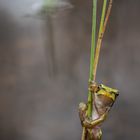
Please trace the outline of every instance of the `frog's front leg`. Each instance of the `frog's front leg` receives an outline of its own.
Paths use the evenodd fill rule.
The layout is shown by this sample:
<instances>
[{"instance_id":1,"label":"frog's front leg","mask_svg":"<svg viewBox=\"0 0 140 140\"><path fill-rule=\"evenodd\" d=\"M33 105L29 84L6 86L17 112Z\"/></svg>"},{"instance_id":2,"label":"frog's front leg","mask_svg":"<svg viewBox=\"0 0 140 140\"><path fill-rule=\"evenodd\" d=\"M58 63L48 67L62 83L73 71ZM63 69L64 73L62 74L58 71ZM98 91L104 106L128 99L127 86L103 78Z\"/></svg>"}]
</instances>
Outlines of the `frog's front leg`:
<instances>
[{"instance_id":1,"label":"frog's front leg","mask_svg":"<svg viewBox=\"0 0 140 140\"><path fill-rule=\"evenodd\" d=\"M98 119L92 120L87 117L86 116L82 123L84 127L89 128L87 129L92 129L96 126L100 124L106 119L107 113L103 113L105 114L101 115Z\"/></svg>"},{"instance_id":2,"label":"frog's front leg","mask_svg":"<svg viewBox=\"0 0 140 140\"><path fill-rule=\"evenodd\" d=\"M79 105L79 109L78 107L79 111L79 115L82 126L82 136L81 140L87 140L87 127L86 129L83 125L83 121L84 121L87 114L87 105L85 103L81 102Z\"/></svg>"},{"instance_id":3,"label":"frog's front leg","mask_svg":"<svg viewBox=\"0 0 140 140\"><path fill-rule=\"evenodd\" d=\"M86 112L87 114L87 105L84 103L80 103L79 106L79 114L81 122L83 129L82 140L101 140L102 133L100 128L98 127L94 127L96 126L103 122L105 120L107 113L107 112L99 117L98 119L94 120L92 120L88 118Z\"/></svg>"}]
</instances>

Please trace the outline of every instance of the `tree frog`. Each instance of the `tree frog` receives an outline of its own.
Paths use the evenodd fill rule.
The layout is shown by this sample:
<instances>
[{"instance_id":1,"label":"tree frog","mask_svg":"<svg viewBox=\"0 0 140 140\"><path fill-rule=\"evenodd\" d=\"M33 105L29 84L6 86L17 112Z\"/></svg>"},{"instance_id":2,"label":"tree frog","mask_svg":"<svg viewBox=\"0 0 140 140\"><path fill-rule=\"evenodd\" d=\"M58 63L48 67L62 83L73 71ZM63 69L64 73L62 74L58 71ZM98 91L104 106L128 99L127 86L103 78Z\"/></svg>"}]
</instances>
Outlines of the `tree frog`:
<instances>
[{"instance_id":1,"label":"tree frog","mask_svg":"<svg viewBox=\"0 0 140 140\"><path fill-rule=\"evenodd\" d=\"M101 132L100 126L104 120L105 120L108 113L114 103L116 99L119 94L118 90L108 87L102 84L98 85L94 83L92 83L91 85L90 83L89 89L93 94L94 99L93 102L93 111L92 116L90 119L87 115L87 105L84 103L80 103L79 106L79 115L81 122L82 125L85 130L85 132L82 137L82 140L101 140L102 134L102 130Z\"/></svg>"}]
</instances>

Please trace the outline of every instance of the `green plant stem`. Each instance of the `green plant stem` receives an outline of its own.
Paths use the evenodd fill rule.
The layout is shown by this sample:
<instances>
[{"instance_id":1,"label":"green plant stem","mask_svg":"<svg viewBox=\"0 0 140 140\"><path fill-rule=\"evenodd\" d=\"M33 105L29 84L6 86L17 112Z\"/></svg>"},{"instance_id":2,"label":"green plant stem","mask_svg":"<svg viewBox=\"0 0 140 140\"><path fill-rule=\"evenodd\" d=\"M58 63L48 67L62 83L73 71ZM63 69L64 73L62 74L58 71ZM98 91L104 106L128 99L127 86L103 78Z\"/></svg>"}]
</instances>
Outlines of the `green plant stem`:
<instances>
[{"instance_id":1,"label":"green plant stem","mask_svg":"<svg viewBox=\"0 0 140 140\"><path fill-rule=\"evenodd\" d=\"M97 12L97 0L93 0L93 9L92 24L92 37L91 41L92 39L91 44L91 49L90 64L90 69L89 82L93 81L94 77L93 78L93 73L94 59L95 50L96 44L96 26ZM88 95L88 112L87 112L89 117L91 117L92 113L92 105L93 97L91 92L89 90Z\"/></svg>"}]
</instances>

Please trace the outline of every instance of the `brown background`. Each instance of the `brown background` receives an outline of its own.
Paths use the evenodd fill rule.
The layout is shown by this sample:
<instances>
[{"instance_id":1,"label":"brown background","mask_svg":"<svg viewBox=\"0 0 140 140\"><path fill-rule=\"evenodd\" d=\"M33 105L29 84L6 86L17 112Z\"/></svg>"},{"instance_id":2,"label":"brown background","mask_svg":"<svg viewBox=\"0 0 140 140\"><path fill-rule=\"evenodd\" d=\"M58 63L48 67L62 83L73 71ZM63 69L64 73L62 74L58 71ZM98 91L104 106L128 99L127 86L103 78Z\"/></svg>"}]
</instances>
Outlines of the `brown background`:
<instances>
[{"instance_id":1,"label":"brown background","mask_svg":"<svg viewBox=\"0 0 140 140\"><path fill-rule=\"evenodd\" d=\"M71 2L74 6L72 10L61 11L52 17L47 17L46 20L23 16L32 11L30 7L35 0L0 0L0 140L80 140L81 132L81 128L78 116L77 108L80 101L87 101L87 91L89 71L90 48L91 28L91 0L72 0ZM140 70L140 59L139 55L140 51L140 41L139 37L140 31L139 25L140 25L140 0L114 0L112 12L105 36L101 53L97 79L98 83L102 82L120 90L120 95L109 116L103 127L104 134L103 139L106 140L124 140L139 139L140 123L140 98L139 90ZM101 0L99 0L100 5L101 7Z\"/></svg>"}]
</instances>

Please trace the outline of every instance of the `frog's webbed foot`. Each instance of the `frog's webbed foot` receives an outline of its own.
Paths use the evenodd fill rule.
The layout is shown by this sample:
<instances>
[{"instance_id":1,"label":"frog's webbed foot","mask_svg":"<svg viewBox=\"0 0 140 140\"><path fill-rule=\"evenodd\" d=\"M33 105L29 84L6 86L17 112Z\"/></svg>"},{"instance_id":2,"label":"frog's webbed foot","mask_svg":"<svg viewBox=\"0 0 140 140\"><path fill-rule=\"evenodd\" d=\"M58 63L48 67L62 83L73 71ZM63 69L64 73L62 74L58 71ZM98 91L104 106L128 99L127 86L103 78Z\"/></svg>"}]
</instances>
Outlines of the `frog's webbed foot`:
<instances>
[{"instance_id":1,"label":"frog's webbed foot","mask_svg":"<svg viewBox=\"0 0 140 140\"><path fill-rule=\"evenodd\" d=\"M96 93L98 91L99 87L96 82L92 81L89 81L89 85L88 90L92 93Z\"/></svg>"},{"instance_id":2,"label":"frog's webbed foot","mask_svg":"<svg viewBox=\"0 0 140 140\"><path fill-rule=\"evenodd\" d=\"M101 140L102 138L102 132L100 128L95 132L97 133L94 133L95 140Z\"/></svg>"},{"instance_id":3,"label":"frog's webbed foot","mask_svg":"<svg viewBox=\"0 0 140 140\"><path fill-rule=\"evenodd\" d=\"M83 102L82 101L79 105L79 110L82 111L86 111L87 109L87 105Z\"/></svg>"}]
</instances>

